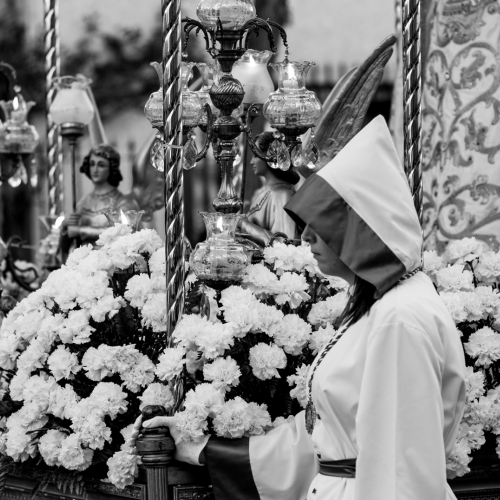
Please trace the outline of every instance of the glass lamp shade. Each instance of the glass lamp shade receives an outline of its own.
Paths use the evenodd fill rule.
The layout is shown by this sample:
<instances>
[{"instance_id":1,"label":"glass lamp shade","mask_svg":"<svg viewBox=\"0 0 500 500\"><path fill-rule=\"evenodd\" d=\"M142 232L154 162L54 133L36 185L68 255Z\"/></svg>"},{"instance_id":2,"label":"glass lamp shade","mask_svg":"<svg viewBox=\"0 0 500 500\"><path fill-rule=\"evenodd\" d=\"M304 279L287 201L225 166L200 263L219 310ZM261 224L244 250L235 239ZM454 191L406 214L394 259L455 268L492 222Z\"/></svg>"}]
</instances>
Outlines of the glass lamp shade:
<instances>
[{"instance_id":1,"label":"glass lamp shade","mask_svg":"<svg viewBox=\"0 0 500 500\"><path fill-rule=\"evenodd\" d=\"M154 128L161 128L163 125L163 64L161 63L153 62L149 64L156 70L160 82L160 86L159 90L152 93L145 106L144 111L146 117Z\"/></svg>"},{"instance_id":2,"label":"glass lamp shade","mask_svg":"<svg viewBox=\"0 0 500 500\"><path fill-rule=\"evenodd\" d=\"M207 232L207 239L197 245L190 257L190 264L196 276L208 286L217 290L221 290L233 284L241 282L246 268L250 262L250 258L244 246L235 240L236 226L240 216L236 214L210 213L202 212L201 215L206 226Z\"/></svg>"},{"instance_id":3,"label":"glass lamp shade","mask_svg":"<svg viewBox=\"0 0 500 500\"><path fill-rule=\"evenodd\" d=\"M129 211L117 210L106 210L102 212L106 217L111 227L118 223L119 224L123 224L131 228L134 232L137 231L140 221L145 212L146 211L127 210Z\"/></svg>"},{"instance_id":4,"label":"glass lamp shade","mask_svg":"<svg viewBox=\"0 0 500 500\"><path fill-rule=\"evenodd\" d=\"M220 19L223 29L235 31L240 30L247 21L255 17L256 13L255 7L252 0L201 0L197 8L197 16L207 30L215 31L217 28L218 19Z\"/></svg>"},{"instance_id":5,"label":"glass lamp shade","mask_svg":"<svg viewBox=\"0 0 500 500\"><path fill-rule=\"evenodd\" d=\"M196 63L188 62L182 62L181 67L182 91L182 113L183 125L189 128L193 128L199 125L202 115L203 110L202 103L196 92L189 90L188 85L190 78L191 80L193 69Z\"/></svg>"},{"instance_id":6,"label":"glass lamp shade","mask_svg":"<svg viewBox=\"0 0 500 500\"><path fill-rule=\"evenodd\" d=\"M31 101L27 103L20 92L17 92L13 100L9 101L0 101L0 106L3 111L5 118L5 122L0 125L0 153L6 154L27 155L32 154L39 142L39 136L34 126L30 125L27 121L27 117L29 112L35 103Z\"/></svg>"},{"instance_id":7,"label":"glass lamp shade","mask_svg":"<svg viewBox=\"0 0 500 500\"><path fill-rule=\"evenodd\" d=\"M92 81L80 75L75 77L71 76L58 77L53 80L54 85L57 90L56 96L50 107L50 114L54 122L59 125L67 123L75 123L84 125L88 125L92 120L94 116L94 107L87 92L88 86Z\"/></svg>"},{"instance_id":8,"label":"glass lamp shade","mask_svg":"<svg viewBox=\"0 0 500 500\"><path fill-rule=\"evenodd\" d=\"M240 59L235 63L232 73L234 77L240 81L245 91L243 102L245 104L261 104L265 103L269 96L274 90L274 85L268 70L268 63L273 54L271 51L260 51L248 49Z\"/></svg>"},{"instance_id":9,"label":"glass lamp shade","mask_svg":"<svg viewBox=\"0 0 500 500\"><path fill-rule=\"evenodd\" d=\"M270 123L272 127L279 129L307 129L313 127L321 114L322 106L315 93L306 89L305 84L306 75L313 63L302 63L283 61L285 62L269 65L279 73L279 86L278 90L270 94L269 98L263 108L263 113L265 117Z\"/></svg>"},{"instance_id":10,"label":"glass lamp shade","mask_svg":"<svg viewBox=\"0 0 500 500\"><path fill-rule=\"evenodd\" d=\"M218 111L214 105L210 97L209 92L214 82L216 71L215 64L200 63L196 63L196 66L200 72L202 79L202 86L200 90L196 92L200 100L203 109L205 104L209 104L214 115L217 115ZM199 123L199 127L208 126L208 119L207 115L203 110Z\"/></svg>"}]
</instances>

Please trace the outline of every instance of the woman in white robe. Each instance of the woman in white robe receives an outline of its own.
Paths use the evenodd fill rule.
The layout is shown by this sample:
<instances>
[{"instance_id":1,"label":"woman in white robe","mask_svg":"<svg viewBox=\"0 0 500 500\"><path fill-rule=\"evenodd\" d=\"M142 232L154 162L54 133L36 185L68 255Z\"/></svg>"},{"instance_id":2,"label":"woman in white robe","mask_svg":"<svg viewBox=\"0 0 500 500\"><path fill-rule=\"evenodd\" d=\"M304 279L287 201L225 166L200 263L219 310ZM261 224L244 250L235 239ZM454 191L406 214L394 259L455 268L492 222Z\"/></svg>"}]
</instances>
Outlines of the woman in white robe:
<instances>
[{"instance_id":1,"label":"woman in white robe","mask_svg":"<svg viewBox=\"0 0 500 500\"><path fill-rule=\"evenodd\" d=\"M406 179L384 120L380 116L367 126L318 174L311 176L284 208L304 231L302 238L309 242L323 272L339 276L351 282L351 299L344 314L338 341L319 354L312 367L312 400L317 416L312 436L305 429L305 411L263 436L230 440L212 437L195 444L177 442L177 459L208 467L217 500L442 500L455 498L446 481L446 459L453 446L465 403L465 366L462 346L454 323L428 277L420 271L422 234ZM143 424L146 428L167 424L176 439L175 417L159 417ZM141 427L138 420L132 444Z\"/></svg>"}]
</instances>

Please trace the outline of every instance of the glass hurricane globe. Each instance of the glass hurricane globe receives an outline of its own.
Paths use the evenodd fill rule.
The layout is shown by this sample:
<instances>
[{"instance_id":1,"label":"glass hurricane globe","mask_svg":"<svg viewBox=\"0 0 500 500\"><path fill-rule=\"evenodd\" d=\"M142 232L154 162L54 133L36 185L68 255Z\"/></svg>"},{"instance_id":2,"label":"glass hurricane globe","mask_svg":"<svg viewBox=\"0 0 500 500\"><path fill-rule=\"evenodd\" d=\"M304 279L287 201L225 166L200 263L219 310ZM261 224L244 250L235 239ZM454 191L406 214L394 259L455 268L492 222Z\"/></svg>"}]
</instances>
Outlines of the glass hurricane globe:
<instances>
[{"instance_id":1,"label":"glass hurricane globe","mask_svg":"<svg viewBox=\"0 0 500 500\"><path fill-rule=\"evenodd\" d=\"M217 30L217 25L219 17L224 30L239 31L247 21L255 17L256 13L255 7L252 0L201 0L197 8L197 15L200 20L206 29L213 31Z\"/></svg>"}]
</instances>

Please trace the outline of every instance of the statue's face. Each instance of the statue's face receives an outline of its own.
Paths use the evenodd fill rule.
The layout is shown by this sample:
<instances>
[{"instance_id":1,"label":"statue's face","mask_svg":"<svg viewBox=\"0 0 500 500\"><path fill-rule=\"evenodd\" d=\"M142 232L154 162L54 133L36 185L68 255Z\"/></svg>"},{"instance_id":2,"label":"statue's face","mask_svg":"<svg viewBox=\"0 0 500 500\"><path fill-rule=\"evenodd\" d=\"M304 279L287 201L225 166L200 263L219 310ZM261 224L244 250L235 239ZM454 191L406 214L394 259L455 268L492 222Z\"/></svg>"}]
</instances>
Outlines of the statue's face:
<instances>
[{"instance_id":1,"label":"statue's face","mask_svg":"<svg viewBox=\"0 0 500 500\"><path fill-rule=\"evenodd\" d=\"M258 176L264 176L268 167L265 161L257 157L254 157L250 162L253 168L254 174Z\"/></svg>"},{"instance_id":2,"label":"statue's face","mask_svg":"<svg viewBox=\"0 0 500 500\"><path fill-rule=\"evenodd\" d=\"M90 178L94 184L102 184L108 181L109 176L110 172L110 168L109 161L103 157L92 154L90 158Z\"/></svg>"}]
</instances>

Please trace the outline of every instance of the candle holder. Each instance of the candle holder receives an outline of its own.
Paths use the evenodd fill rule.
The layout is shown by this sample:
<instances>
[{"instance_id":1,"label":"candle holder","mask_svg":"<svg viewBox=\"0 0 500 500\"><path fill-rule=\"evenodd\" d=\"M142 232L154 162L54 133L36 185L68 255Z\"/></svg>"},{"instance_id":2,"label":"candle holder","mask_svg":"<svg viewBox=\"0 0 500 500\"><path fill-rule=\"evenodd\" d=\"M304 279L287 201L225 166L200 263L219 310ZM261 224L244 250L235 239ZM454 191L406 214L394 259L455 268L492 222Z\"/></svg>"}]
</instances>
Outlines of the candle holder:
<instances>
[{"instance_id":1,"label":"candle holder","mask_svg":"<svg viewBox=\"0 0 500 500\"><path fill-rule=\"evenodd\" d=\"M275 142L268 155L264 156L256 146L251 129L252 121L275 88L267 70L268 60L276 50L273 28L278 31L284 43L287 63L289 50L286 32L279 24L255 17L255 8L252 0L201 0L197 9L199 21L188 18L183 19L185 35L183 50L185 54L191 31L203 35L208 53L214 58L217 70L211 80L207 65L198 65L203 77L203 89L197 93L199 100L193 99L185 84L183 92L183 123L187 130L188 139L183 149L183 168L193 168L206 154L208 147L212 144L215 159L220 167L222 180L218 195L212 204L217 212L227 214L237 213L242 208L242 200L235 191L233 183L233 168L236 159L241 153L236 141L242 132L246 132L249 146L256 155L284 170L288 169L292 162L290 156L295 148L295 164L302 164L304 155L297 147L300 143L298 136L313 126L312 116L318 117L317 108L321 111L321 106L313 93L304 89L300 98L308 104L306 120L302 115L301 107L294 107L298 122L307 122L308 125L279 127ZM262 30L266 31L271 51L258 52L248 49L249 36ZM197 124L207 135L203 149L198 154L194 141L195 122L190 120L191 114L200 117ZM152 96L146 107L146 114L154 127L155 116L160 116L152 111L160 108L160 98ZM153 147L154 166L163 168L164 148L169 145ZM243 108L248 109L245 124L241 119ZM308 149L308 164L313 163L314 157ZM164 122L158 119L158 127L162 127ZM152 103L158 101L158 106L153 108ZM315 113L309 112L312 105ZM244 182L240 194L244 193Z\"/></svg>"},{"instance_id":2,"label":"candle holder","mask_svg":"<svg viewBox=\"0 0 500 500\"><path fill-rule=\"evenodd\" d=\"M0 107L3 111L5 118L5 123L0 122L0 155L2 155L2 162L0 174L0 183L8 181L12 187L17 187L22 183L28 183L28 175L23 161L33 154L39 142L39 136L34 126L29 124L27 120L28 114L35 103L32 101L26 102L21 93L21 88L15 84L14 89L15 97L9 101L0 101Z\"/></svg>"},{"instance_id":3,"label":"candle holder","mask_svg":"<svg viewBox=\"0 0 500 500\"><path fill-rule=\"evenodd\" d=\"M133 232L137 232L142 216L146 213L142 209L141 211L131 210L126 211L120 210L106 210L102 212L106 217L111 227L112 227L116 224L123 224L131 228Z\"/></svg>"},{"instance_id":4,"label":"candle holder","mask_svg":"<svg viewBox=\"0 0 500 500\"><path fill-rule=\"evenodd\" d=\"M72 204L73 212L76 212L77 199L76 180L76 145L79 138L84 134L85 128L92 120L95 112L94 107L88 93L89 86L92 81L79 74L78 76L68 76L53 78L53 84L57 92L49 111L53 122L60 126L60 135L67 139L71 151L72 191Z\"/></svg>"},{"instance_id":5,"label":"candle holder","mask_svg":"<svg viewBox=\"0 0 500 500\"><path fill-rule=\"evenodd\" d=\"M251 259L244 246L236 241L235 236L236 227L240 216L235 214L214 213L200 212L207 230L207 239L196 246L190 257L190 265L199 280L209 287L220 291L230 286L241 282L244 272Z\"/></svg>"}]
</instances>

